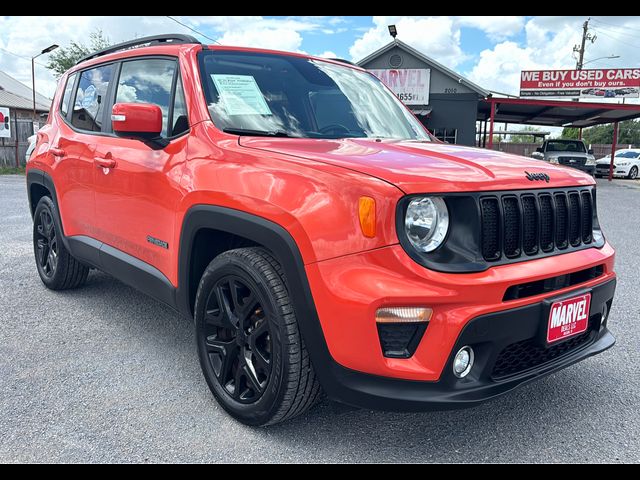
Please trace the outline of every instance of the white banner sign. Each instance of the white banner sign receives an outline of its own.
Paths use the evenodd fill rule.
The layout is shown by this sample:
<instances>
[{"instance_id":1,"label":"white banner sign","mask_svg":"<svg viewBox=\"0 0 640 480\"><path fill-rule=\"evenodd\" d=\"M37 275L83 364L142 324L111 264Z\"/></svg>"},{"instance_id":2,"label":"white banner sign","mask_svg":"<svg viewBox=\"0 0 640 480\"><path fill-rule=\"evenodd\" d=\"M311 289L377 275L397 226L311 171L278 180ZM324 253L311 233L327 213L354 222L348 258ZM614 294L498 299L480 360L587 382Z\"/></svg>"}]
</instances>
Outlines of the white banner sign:
<instances>
[{"instance_id":1,"label":"white banner sign","mask_svg":"<svg viewBox=\"0 0 640 480\"><path fill-rule=\"evenodd\" d=\"M392 90L405 105L429 105L430 69L372 69L371 72L375 75Z\"/></svg>"},{"instance_id":2,"label":"white banner sign","mask_svg":"<svg viewBox=\"0 0 640 480\"><path fill-rule=\"evenodd\" d=\"M9 113L9 108L4 107L0 107L0 138L11 138L11 125Z\"/></svg>"}]
</instances>

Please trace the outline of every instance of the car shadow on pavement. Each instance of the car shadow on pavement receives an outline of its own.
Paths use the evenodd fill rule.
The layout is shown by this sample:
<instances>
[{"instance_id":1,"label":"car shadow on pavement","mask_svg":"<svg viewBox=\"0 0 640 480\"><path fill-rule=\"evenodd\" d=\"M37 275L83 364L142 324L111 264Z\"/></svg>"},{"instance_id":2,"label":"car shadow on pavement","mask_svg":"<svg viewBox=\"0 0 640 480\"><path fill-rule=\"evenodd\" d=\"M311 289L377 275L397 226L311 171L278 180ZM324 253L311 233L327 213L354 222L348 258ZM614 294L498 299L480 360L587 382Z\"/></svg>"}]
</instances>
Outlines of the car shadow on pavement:
<instances>
[{"instance_id":1,"label":"car shadow on pavement","mask_svg":"<svg viewBox=\"0 0 640 480\"><path fill-rule=\"evenodd\" d=\"M417 413L380 412L349 407L325 400L304 415L282 424L263 428L251 428L240 425L225 414L216 404L200 372L196 353L192 323L148 297L102 273L93 271L85 288L56 294L81 303L98 323L105 322L113 329L119 329L136 345L146 345L163 355L152 356L158 364L154 366L172 388L197 397L202 412L197 412L207 421L241 431L255 442L276 442L280 450L292 452L293 458L303 456L310 461L395 461L399 462L426 461L508 461L514 457L523 460L554 461L554 453L560 446L549 442L549 438L577 447L576 461L589 459L580 457L580 436L574 434L577 423L585 421L586 411L597 410L598 401L624 380L605 376L598 364L587 361L472 409ZM597 418L589 428L597 441Z\"/></svg>"}]
</instances>

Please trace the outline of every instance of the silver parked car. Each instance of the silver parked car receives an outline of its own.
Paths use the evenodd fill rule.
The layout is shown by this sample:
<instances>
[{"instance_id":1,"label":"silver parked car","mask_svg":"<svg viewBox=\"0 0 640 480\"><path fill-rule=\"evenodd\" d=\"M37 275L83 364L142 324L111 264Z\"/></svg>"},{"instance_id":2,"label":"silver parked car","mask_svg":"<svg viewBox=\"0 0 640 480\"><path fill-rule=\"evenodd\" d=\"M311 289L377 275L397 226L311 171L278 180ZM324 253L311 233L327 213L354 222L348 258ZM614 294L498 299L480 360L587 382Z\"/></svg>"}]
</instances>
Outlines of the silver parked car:
<instances>
[{"instance_id":1,"label":"silver parked car","mask_svg":"<svg viewBox=\"0 0 640 480\"><path fill-rule=\"evenodd\" d=\"M534 158L556 164L564 165L575 168L590 174L594 176L595 172L596 161L592 150L586 148L586 144L581 140L557 139L550 139L544 141L541 147L538 147L531 157Z\"/></svg>"}]
</instances>

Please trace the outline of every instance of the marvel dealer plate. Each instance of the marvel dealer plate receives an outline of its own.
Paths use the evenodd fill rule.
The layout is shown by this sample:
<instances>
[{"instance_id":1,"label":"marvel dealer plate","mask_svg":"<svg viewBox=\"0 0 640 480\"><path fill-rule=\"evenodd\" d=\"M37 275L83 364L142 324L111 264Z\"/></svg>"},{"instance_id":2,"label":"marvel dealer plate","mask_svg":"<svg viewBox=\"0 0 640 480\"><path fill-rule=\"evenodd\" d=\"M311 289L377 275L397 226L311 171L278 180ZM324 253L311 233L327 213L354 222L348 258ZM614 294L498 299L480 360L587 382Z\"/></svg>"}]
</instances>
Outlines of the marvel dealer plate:
<instances>
[{"instance_id":1,"label":"marvel dealer plate","mask_svg":"<svg viewBox=\"0 0 640 480\"><path fill-rule=\"evenodd\" d=\"M591 293L581 295L553 303L550 309L546 339L549 344L577 335L586 331L588 327L588 322L590 309Z\"/></svg>"}]
</instances>

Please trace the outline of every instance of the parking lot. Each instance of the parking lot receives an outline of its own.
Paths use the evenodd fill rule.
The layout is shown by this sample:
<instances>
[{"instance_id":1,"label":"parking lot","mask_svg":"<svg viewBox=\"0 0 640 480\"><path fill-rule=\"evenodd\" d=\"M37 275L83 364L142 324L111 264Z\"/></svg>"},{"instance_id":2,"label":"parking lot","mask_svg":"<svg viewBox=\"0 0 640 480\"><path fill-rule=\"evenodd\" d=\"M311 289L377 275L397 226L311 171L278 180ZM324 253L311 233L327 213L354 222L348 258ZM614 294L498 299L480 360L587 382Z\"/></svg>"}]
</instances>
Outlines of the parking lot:
<instances>
[{"instance_id":1,"label":"parking lot","mask_svg":"<svg viewBox=\"0 0 640 480\"><path fill-rule=\"evenodd\" d=\"M86 288L58 293L46 290L39 280L34 263L24 176L0 176L0 462L168 462L416 462L565 462L640 462L640 374L640 336L638 332L640 293L640 182L598 180L598 207L605 234L617 250L618 289L609 324L618 341L613 349L477 408L462 411L409 414L357 410L326 402L300 418L271 428L253 429L239 424L226 415L212 397L201 374L195 350L193 325L158 303L102 273L92 271Z\"/></svg>"}]
</instances>

